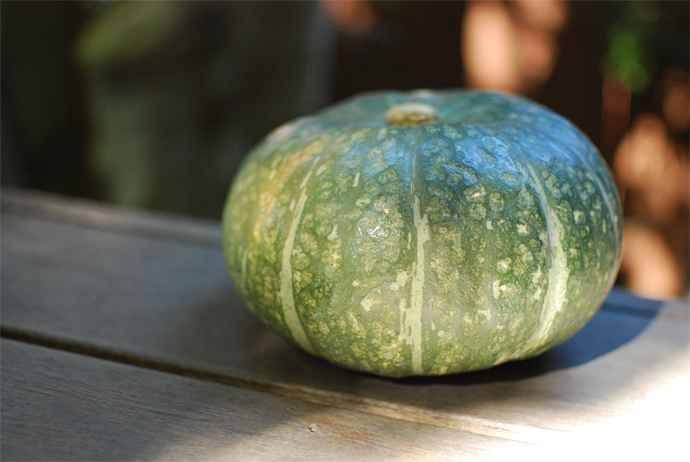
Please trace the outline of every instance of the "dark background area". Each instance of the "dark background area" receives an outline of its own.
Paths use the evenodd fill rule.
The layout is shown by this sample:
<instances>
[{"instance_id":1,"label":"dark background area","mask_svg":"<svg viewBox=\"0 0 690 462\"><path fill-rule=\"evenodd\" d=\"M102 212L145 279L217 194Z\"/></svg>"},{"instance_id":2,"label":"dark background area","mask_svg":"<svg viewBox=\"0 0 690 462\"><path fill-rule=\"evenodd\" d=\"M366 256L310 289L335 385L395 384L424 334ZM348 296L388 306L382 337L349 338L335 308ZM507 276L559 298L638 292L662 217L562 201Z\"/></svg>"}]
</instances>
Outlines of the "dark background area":
<instances>
[{"instance_id":1,"label":"dark background area","mask_svg":"<svg viewBox=\"0 0 690 462\"><path fill-rule=\"evenodd\" d=\"M1 2L2 36L2 184L108 201L121 205L218 219L232 178L246 152L277 125L367 90L465 87L470 85L460 43L469 3L460 1L370 1L349 9L327 8L317 2ZM687 85L689 2L587 2L567 2L567 21L554 36L558 44L557 60L547 79L522 93L574 121L591 139L613 167L617 148L640 114L663 114L664 84L669 69L678 70ZM618 126L603 121L606 110L606 84L612 61L615 65L616 39L634 36L628 51L646 67L647 77L641 88L627 89L626 111ZM684 287L687 283L687 244L687 213L682 210L668 223L652 223L675 254L681 255ZM667 129L682 166L687 167L688 129ZM627 215L644 216L643 210L627 208ZM514 3L500 3L516 17Z\"/></svg>"}]
</instances>

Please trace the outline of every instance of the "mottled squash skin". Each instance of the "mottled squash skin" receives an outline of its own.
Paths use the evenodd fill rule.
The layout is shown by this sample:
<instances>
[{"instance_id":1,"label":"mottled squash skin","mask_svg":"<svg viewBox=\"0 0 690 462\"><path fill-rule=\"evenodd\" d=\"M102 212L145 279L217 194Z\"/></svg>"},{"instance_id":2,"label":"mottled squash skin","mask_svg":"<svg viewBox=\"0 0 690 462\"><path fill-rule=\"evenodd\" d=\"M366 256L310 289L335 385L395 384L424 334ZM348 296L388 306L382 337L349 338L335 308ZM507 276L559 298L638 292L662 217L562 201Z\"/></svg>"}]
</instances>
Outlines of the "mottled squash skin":
<instances>
[{"instance_id":1,"label":"mottled squash skin","mask_svg":"<svg viewBox=\"0 0 690 462\"><path fill-rule=\"evenodd\" d=\"M264 323L306 351L348 368L386 376L439 375L487 368L511 360L533 357L573 336L595 314L613 284L621 259L622 225L620 198L608 169L597 150L579 130L563 118L523 98L467 91L382 92L362 95L277 128L250 153L233 184L223 217L224 247L229 270L244 301ZM435 110L438 117L420 125L388 125L386 115L392 107L409 102L421 103Z\"/></svg>"}]
</instances>

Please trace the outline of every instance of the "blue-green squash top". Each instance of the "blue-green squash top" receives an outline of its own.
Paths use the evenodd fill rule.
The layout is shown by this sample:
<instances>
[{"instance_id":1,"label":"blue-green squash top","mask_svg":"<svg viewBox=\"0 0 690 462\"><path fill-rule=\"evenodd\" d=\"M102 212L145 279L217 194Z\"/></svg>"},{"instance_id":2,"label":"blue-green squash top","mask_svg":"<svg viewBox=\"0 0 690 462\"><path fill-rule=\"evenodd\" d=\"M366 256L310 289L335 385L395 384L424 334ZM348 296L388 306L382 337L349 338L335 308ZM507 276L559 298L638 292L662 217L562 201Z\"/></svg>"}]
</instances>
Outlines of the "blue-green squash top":
<instances>
[{"instance_id":1,"label":"blue-green squash top","mask_svg":"<svg viewBox=\"0 0 690 462\"><path fill-rule=\"evenodd\" d=\"M306 351L345 367L386 376L437 375L487 368L511 360L535 356L573 336L595 314L613 284L621 259L622 224L620 198L607 166L591 142L568 120L521 97L466 91L419 91L411 92L381 92L361 95L277 128L248 155L232 186L223 217L224 247L228 268L245 303L264 323Z\"/></svg>"}]
</instances>

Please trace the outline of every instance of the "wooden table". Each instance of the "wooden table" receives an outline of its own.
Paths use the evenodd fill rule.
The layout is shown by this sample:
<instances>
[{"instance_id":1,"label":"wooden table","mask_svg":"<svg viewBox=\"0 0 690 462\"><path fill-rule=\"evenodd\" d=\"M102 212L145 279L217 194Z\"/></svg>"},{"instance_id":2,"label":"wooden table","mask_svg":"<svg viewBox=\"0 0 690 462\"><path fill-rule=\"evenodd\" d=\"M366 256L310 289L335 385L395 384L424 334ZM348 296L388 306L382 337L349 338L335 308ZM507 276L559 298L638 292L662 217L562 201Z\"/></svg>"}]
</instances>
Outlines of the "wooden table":
<instances>
[{"instance_id":1,"label":"wooden table","mask_svg":"<svg viewBox=\"0 0 690 462\"><path fill-rule=\"evenodd\" d=\"M681 460L687 457L690 426L690 310L687 300L665 303L637 298L617 288L587 327L565 344L533 360L510 363L487 371L443 377L390 380L348 371L302 353L262 326L237 297L223 262L218 223L131 211L34 192L2 190L1 254L2 351L1 454L2 460L190 460L516 460L570 459L645 456L658 460Z\"/></svg>"}]
</instances>

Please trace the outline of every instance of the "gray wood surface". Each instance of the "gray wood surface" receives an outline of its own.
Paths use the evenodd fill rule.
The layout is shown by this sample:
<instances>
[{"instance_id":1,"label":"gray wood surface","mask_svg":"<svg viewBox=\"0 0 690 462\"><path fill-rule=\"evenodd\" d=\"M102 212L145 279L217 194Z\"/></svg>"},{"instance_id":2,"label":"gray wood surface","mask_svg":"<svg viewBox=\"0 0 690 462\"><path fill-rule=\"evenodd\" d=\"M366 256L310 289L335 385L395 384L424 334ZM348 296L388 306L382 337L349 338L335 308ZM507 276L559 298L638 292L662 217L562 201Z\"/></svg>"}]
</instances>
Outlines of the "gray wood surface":
<instances>
[{"instance_id":1,"label":"gray wood surface","mask_svg":"<svg viewBox=\"0 0 690 462\"><path fill-rule=\"evenodd\" d=\"M344 409L541 446L583 451L595 447L638 454L653 447L657 458L662 451L685 450L685 435L690 427L690 359L689 310L687 301L665 303L641 299L616 289L590 324L568 342L535 359L503 365L487 371L436 378L390 380L347 371L304 354L262 326L239 300L225 269L220 246L213 243L219 233L217 224L195 222L126 212L99 205L68 202L14 191L2 196L2 333L5 337L217 383L222 383Z\"/></svg>"},{"instance_id":2,"label":"gray wood surface","mask_svg":"<svg viewBox=\"0 0 690 462\"><path fill-rule=\"evenodd\" d=\"M531 454L536 449L527 444L335 408L140 368L10 340L2 340L2 460L282 460L287 461L318 460L457 460L461 458L476 460L494 459L504 454ZM537 454L558 456L557 451L542 448Z\"/></svg>"}]
</instances>

